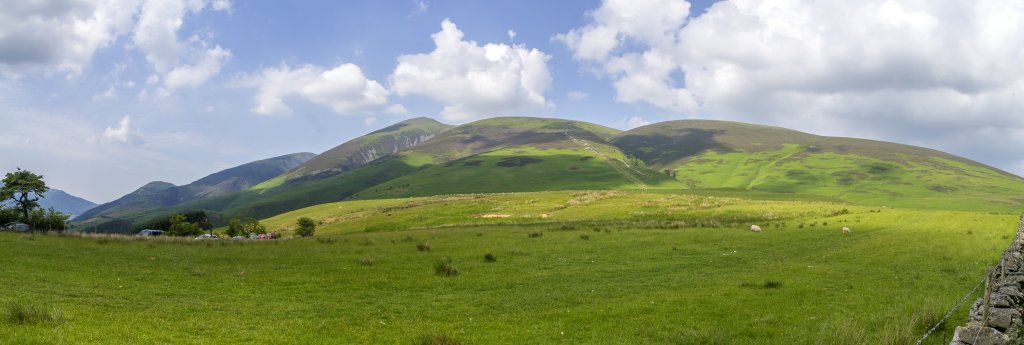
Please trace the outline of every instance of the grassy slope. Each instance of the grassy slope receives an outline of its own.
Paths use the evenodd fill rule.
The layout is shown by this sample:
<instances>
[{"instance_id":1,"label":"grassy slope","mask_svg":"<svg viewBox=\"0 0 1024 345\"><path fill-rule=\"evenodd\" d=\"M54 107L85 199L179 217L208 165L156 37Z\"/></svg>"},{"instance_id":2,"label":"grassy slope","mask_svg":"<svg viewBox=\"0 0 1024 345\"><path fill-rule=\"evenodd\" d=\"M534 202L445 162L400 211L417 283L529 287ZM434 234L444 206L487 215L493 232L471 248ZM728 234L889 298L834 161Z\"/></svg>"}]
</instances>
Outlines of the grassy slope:
<instances>
[{"instance_id":1,"label":"grassy slope","mask_svg":"<svg viewBox=\"0 0 1024 345\"><path fill-rule=\"evenodd\" d=\"M824 203L752 201L714 197L614 192L548 192L340 202L298 210L264 221L272 228L289 226L299 216L311 216L325 223L319 231L327 239L266 242L168 242L48 237L0 233L0 247L10 260L0 268L0 284L9 287L0 302L16 302L62 310L67 321L63 324L19 325L0 320L0 338L17 343L332 343L340 339L354 343L418 343L423 336L442 335L470 344L761 343L895 344L911 342L974 285L1007 244L1016 226L1016 216L962 212L868 208ZM462 274L452 278L434 275L433 263L440 257L449 257ZM947 344L952 326L931 337L929 344ZM759 235L742 229L753 220L764 227ZM432 251L416 251L417 242L431 243ZM498 262L484 263L483 253L494 253ZM480 218L484 214L509 214L510 218ZM780 282L780 288L763 288L765 281ZM840 226L852 226L853 234L841 235ZM390 222L392 228L366 228ZM965 319L964 309L953 320ZM542 231L538 239L526 235Z\"/></svg>"},{"instance_id":2,"label":"grassy slope","mask_svg":"<svg viewBox=\"0 0 1024 345\"><path fill-rule=\"evenodd\" d=\"M817 195L836 198L858 204L969 210L1013 211L1024 208L1024 179L972 161L929 149L868 140L822 137L779 128L718 121L675 121L641 128L621 134L613 141L627 152L636 155L655 167L673 169L682 183L698 188L722 188Z\"/></svg>"},{"instance_id":3,"label":"grassy slope","mask_svg":"<svg viewBox=\"0 0 1024 345\"><path fill-rule=\"evenodd\" d=\"M453 127L428 118L413 118L381 129L349 141L320 154L292 170L275 178L253 187L253 189L263 190L279 186L288 180L307 176L330 170L336 170L335 174L339 172L352 170L366 163L362 159L363 154L372 150L382 156L388 154L395 148L402 149L419 143L421 139L430 138Z\"/></svg>"},{"instance_id":4,"label":"grassy slope","mask_svg":"<svg viewBox=\"0 0 1024 345\"><path fill-rule=\"evenodd\" d=\"M397 155L382 158L373 163L321 180L315 179L292 183L284 175L250 189L230 196L189 203L174 207L154 210L136 216L137 221L166 216L170 212L204 209L216 213L265 217L307 206L351 198L372 198L476 192L502 192L583 189L618 189L641 188L622 175L624 171L653 188L679 187L665 176L643 168L628 169L622 166L623 154L605 141L619 132L613 129L575 121L535 118L495 118L470 123L444 132L426 143L408 149ZM527 157L542 161L522 166L504 167L496 165L501 159ZM602 153L600 158L570 139L567 132Z\"/></svg>"}]
</instances>

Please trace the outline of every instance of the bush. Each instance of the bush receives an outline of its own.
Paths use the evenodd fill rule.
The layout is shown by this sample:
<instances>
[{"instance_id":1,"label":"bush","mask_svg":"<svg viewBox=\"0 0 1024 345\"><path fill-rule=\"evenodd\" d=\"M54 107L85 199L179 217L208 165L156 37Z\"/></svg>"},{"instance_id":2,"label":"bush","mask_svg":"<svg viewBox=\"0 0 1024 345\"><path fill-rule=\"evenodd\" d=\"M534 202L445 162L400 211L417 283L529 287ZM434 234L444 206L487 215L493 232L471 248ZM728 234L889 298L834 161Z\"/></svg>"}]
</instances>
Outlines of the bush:
<instances>
[{"instance_id":1,"label":"bush","mask_svg":"<svg viewBox=\"0 0 1024 345\"><path fill-rule=\"evenodd\" d=\"M496 262L496 257L494 254L490 253L486 253L484 256L484 261L490 263Z\"/></svg>"},{"instance_id":2,"label":"bush","mask_svg":"<svg viewBox=\"0 0 1024 345\"><path fill-rule=\"evenodd\" d=\"M456 276L459 274L459 270L453 266L451 258L442 258L444 259L439 259L434 263L435 274L443 276Z\"/></svg>"},{"instance_id":3,"label":"bush","mask_svg":"<svg viewBox=\"0 0 1024 345\"><path fill-rule=\"evenodd\" d=\"M315 232L316 224L311 218L307 217L303 217L297 220L297 226L295 230L295 235L302 237L306 237L313 236Z\"/></svg>"},{"instance_id":4,"label":"bush","mask_svg":"<svg viewBox=\"0 0 1024 345\"><path fill-rule=\"evenodd\" d=\"M63 315L60 311L50 310L37 306L15 302L9 303L5 311L5 317L6 321L12 324L26 325L48 323L63 323L64 319Z\"/></svg>"}]
</instances>

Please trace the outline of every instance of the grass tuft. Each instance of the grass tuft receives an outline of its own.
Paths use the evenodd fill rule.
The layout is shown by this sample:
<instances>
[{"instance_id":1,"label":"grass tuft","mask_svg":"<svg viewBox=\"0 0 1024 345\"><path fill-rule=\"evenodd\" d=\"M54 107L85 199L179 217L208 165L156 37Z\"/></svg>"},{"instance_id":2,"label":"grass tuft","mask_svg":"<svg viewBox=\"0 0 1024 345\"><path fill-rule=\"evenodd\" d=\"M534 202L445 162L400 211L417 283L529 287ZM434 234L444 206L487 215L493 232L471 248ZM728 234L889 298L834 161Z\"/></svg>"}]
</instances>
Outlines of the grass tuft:
<instances>
[{"instance_id":1,"label":"grass tuft","mask_svg":"<svg viewBox=\"0 0 1024 345\"><path fill-rule=\"evenodd\" d=\"M496 262L497 260L495 255L491 253L486 253L484 256L484 261L490 263Z\"/></svg>"},{"instance_id":2,"label":"grass tuft","mask_svg":"<svg viewBox=\"0 0 1024 345\"><path fill-rule=\"evenodd\" d=\"M769 289L775 289L783 287L783 282L773 280L767 280L764 282L759 284L755 283L749 283L745 282L740 284L740 286L746 288Z\"/></svg>"},{"instance_id":3,"label":"grass tuft","mask_svg":"<svg viewBox=\"0 0 1024 345\"><path fill-rule=\"evenodd\" d=\"M426 252L431 250L431 246L429 243L425 242L421 242L416 245L417 250L421 252Z\"/></svg>"},{"instance_id":4,"label":"grass tuft","mask_svg":"<svg viewBox=\"0 0 1024 345\"><path fill-rule=\"evenodd\" d=\"M435 262L434 267L436 275L447 276L456 276L460 273L458 269L452 265L452 260L449 256L445 258L439 259Z\"/></svg>"},{"instance_id":5,"label":"grass tuft","mask_svg":"<svg viewBox=\"0 0 1024 345\"><path fill-rule=\"evenodd\" d=\"M373 266L375 262L374 258L373 258L369 255L367 255L360 260L360 264L364 266Z\"/></svg>"},{"instance_id":6,"label":"grass tuft","mask_svg":"<svg viewBox=\"0 0 1024 345\"><path fill-rule=\"evenodd\" d=\"M9 323L19 325L48 324L60 324L65 322L63 313L58 310L52 310L34 305L16 302L12 302L7 305L4 319Z\"/></svg>"},{"instance_id":7,"label":"grass tuft","mask_svg":"<svg viewBox=\"0 0 1024 345\"><path fill-rule=\"evenodd\" d=\"M541 231L533 231L535 232L530 232L528 235L529 238L539 238L543 236L543 232Z\"/></svg>"}]
</instances>

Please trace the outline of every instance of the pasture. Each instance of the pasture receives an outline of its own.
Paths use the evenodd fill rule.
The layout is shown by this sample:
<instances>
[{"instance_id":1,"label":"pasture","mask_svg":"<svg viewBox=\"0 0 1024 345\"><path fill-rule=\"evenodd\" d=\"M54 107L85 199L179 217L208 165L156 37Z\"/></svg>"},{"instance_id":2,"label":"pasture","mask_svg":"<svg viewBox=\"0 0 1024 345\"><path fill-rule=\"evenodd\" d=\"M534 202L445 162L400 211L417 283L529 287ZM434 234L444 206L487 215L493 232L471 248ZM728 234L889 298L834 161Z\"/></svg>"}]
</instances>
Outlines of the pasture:
<instances>
[{"instance_id":1,"label":"pasture","mask_svg":"<svg viewBox=\"0 0 1024 345\"><path fill-rule=\"evenodd\" d=\"M918 338L982 277L1013 237L1019 216L1005 214L863 207L823 202L750 200L722 197L624 192L541 192L355 201L319 205L263 220L269 229L288 230L300 216L320 221L315 238L268 241L197 241L184 239L0 234L0 285L7 289L0 297L0 340L16 344L91 343L120 344L176 343L359 344L627 344L904 344ZM927 344L945 344L967 311L963 309ZM13 316L24 309L40 317L29 320ZM759 224L765 231L750 233L749 224ZM839 230L845 225L854 231L845 235Z\"/></svg>"}]
</instances>

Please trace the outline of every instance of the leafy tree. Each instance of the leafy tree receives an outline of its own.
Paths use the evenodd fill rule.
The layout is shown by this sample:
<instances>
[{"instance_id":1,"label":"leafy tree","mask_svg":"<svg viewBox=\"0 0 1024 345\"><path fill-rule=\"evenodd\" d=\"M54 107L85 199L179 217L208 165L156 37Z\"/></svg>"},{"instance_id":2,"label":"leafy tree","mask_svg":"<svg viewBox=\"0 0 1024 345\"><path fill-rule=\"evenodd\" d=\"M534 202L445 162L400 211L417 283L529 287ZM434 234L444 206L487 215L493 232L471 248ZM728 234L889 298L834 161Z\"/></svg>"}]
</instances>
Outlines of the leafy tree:
<instances>
[{"instance_id":1,"label":"leafy tree","mask_svg":"<svg viewBox=\"0 0 1024 345\"><path fill-rule=\"evenodd\" d=\"M66 214L57 211L51 207L47 210L39 209L35 209L30 212L30 221L36 229L51 231L62 231L66 229L66 223L70 216Z\"/></svg>"},{"instance_id":2,"label":"leafy tree","mask_svg":"<svg viewBox=\"0 0 1024 345\"><path fill-rule=\"evenodd\" d=\"M188 222L184 215L175 213L170 218L171 225L168 231L169 235L176 236L191 236L200 235L204 232L199 226L194 223Z\"/></svg>"},{"instance_id":3,"label":"leafy tree","mask_svg":"<svg viewBox=\"0 0 1024 345\"><path fill-rule=\"evenodd\" d=\"M302 237L307 237L313 235L315 231L316 224L314 220L308 217L303 217L297 220L297 227L295 231L295 234Z\"/></svg>"},{"instance_id":4,"label":"leafy tree","mask_svg":"<svg viewBox=\"0 0 1024 345\"><path fill-rule=\"evenodd\" d=\"M22 170L18 167L15 172L7 173L2 181L3 185L0 189L0 201L11 199L20 210L24 221L31 222L29 212L33 209L39 206L38 201L49 188L45 184L43 180L43 176L35 174L27 170Z\"/></svg>"},{"instance_id":5,"label":"leafy tree","mask_svg":"<svg viewBox=\"0 0 1024 345\"><path fill-rule=\"evenodd\" d=\"M246 236L254 233L258 234L266 232L266 227L253 218L244 218L234 217L229 223L228 229L226 230L226 234L232 237L241 235Z\"/></svg>"}]
</instances>

